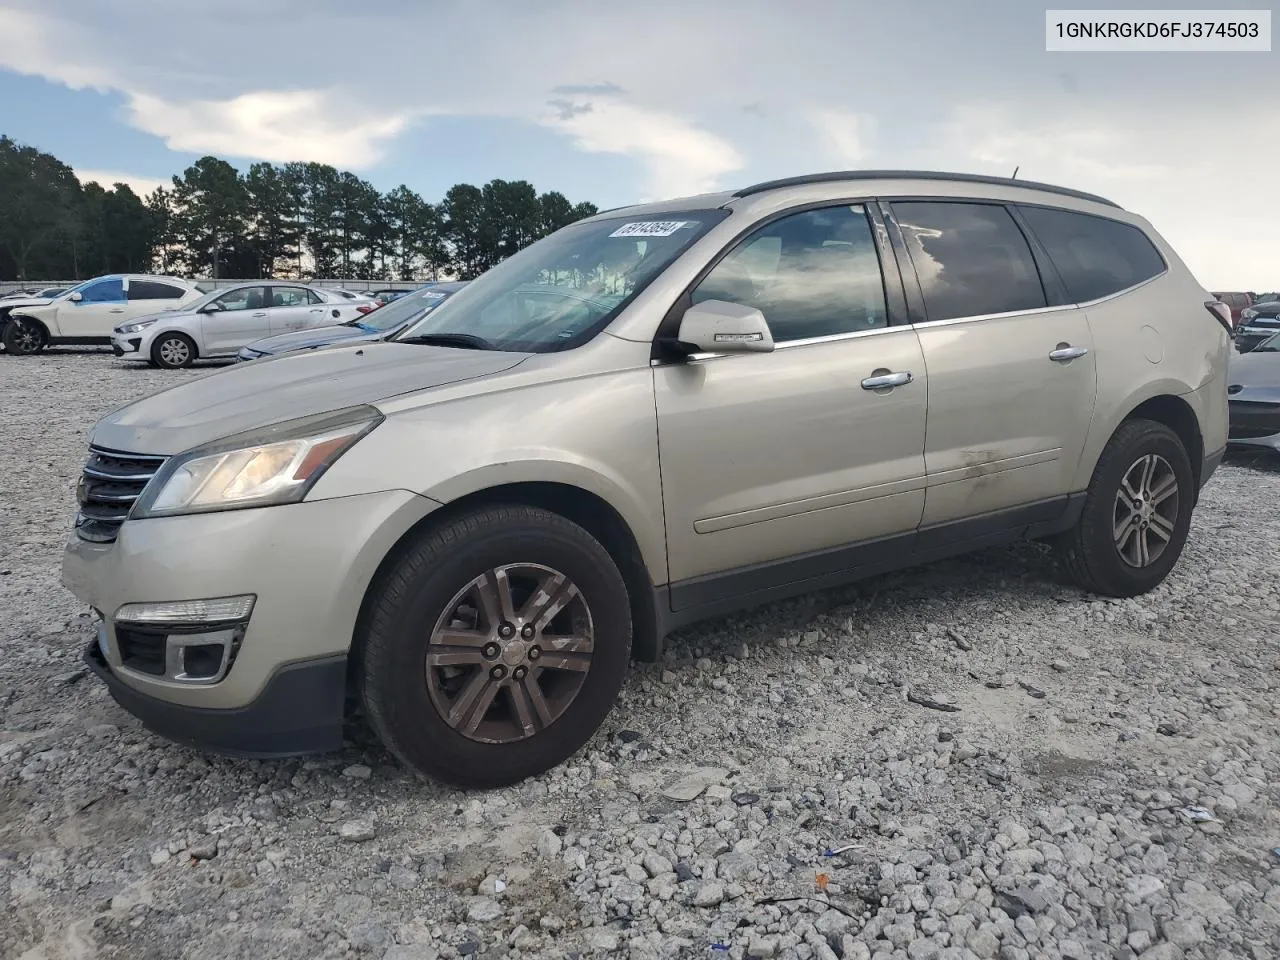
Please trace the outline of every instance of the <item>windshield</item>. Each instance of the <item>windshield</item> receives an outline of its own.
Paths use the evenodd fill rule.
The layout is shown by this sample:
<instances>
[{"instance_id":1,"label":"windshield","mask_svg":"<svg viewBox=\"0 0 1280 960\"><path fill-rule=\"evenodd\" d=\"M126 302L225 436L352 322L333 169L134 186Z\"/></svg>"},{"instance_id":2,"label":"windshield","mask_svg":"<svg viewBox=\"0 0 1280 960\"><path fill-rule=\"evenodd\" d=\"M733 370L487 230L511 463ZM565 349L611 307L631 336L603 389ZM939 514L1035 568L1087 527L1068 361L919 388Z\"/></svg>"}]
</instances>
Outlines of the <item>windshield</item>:
<instances>
[{"instance_id":1,"label":"windshield","mask_svg":"<svg viewBox=\"0 0 1280 960\"><path fill-rule=\"evenodd\" d=\"M393 338L405 342L419 337L462 336L477 340L487 349L521 352L549 352L577 347L595 335L651 280L712 225L727 216L727 210L699 210L647 218L614 218L570 225L529 246L486 272L447 302Z\"/></svg>"},{"instance_id":2,"label":"windshield","mask_svg":"<svg viewBox=\"0 0 1280 960\"><path fill-rule=\"evenodd\" d=\"M404 323L419 319L443 303L451 294L447 291L443 291L432 288L425 288L404 295L369 313L348 323L368 331L385 332Z\"/></svg>"}]
</instances>

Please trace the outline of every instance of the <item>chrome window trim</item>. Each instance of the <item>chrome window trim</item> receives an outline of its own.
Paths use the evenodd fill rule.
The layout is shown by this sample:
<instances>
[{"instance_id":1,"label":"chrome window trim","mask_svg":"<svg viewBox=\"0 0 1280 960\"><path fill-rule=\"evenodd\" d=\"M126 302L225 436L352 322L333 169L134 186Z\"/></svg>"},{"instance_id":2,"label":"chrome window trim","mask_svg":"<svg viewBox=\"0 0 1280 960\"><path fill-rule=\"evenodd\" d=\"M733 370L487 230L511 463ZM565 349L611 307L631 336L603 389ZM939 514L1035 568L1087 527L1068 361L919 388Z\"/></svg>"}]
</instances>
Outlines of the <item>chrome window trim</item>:
<instances>
[{"instance_id":1,"label":"chrome window trim","mask_svg":"<svg viewBox=\"0 0 1280 960\"><path fill-rule=\"evenodd\" d=\"M1030 316L1071 309L1087 309L1124 296L1167 275L1169 271L1168 266L1162 272L1129 287L1090 301L1072 302L1034 309L933 320L913 324L913 328L931 327L1022 316Z\"/></svg>"},{"instance_id":2,"label":"chrome window trim","mask_svg":"<svg viewBox=\"0 0 1280 960\"><path fill-rule=\"evenodd\" d=\"M786 341L776 342L774 352L792 347L844 341L911 329L930 328L988 320L1040 315L1059 311L1091 308L1126 295L1168 275L1171 271L1167 265L1163 271L1134 285L1093 300L1062 304L1026 310L968 316L928 321L912 324L892 324L868 330ZM724 353L696 353L688 356L681 362L688 362L719 358L736 355ZM656 359L651 361L651 366L662 366L670 364L672 360Z\"/></svg>"}]
</instances>

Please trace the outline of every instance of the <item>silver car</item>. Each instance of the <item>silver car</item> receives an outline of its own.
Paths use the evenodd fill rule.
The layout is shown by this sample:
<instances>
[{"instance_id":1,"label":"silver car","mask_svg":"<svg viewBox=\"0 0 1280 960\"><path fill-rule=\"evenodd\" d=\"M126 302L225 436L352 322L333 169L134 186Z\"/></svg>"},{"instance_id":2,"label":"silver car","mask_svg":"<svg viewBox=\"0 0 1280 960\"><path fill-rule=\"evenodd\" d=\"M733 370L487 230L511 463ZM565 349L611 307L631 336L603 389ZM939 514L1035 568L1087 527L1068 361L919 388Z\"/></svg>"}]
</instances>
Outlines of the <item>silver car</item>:
<instances>
[{"instance_id":1,"label":"silver car","mask_svg":"<svg viewBox=\"0 0 1280 960\"><path fill-rule=\"evenodd\" d=\"M415 771L465 786L504 785L544 771L578 751L607 716L633 657L655 660L669 631L702 618L983 547L1031 538L1052 540L1075 582L1104 596L1133 597L1163 582L1182 552L1198 495L1226 448L1230 317L1144 219L1094 195L1025 181L919 172L823 174L604 213L566 227L502 262L396 338L243 363L112 412L94 427L62 579L103 621L85 657L118 701L160 734L218 751L267 757L339 747L346 703L355 699L388 748Z\"/></svg>"},{"instance_id":2,"label":"silver car","mask_svg":"<svg viewBox=\"0 0 1280 960\"><path fill-rule=\"evenodd\" d=\"M1246 354L1232 356L1229 366L1228 386L1229 418L1229 443L1241 446L1266 447L1280 452L1280 331L1268 337Z\"/></svg>"}]
</instances>

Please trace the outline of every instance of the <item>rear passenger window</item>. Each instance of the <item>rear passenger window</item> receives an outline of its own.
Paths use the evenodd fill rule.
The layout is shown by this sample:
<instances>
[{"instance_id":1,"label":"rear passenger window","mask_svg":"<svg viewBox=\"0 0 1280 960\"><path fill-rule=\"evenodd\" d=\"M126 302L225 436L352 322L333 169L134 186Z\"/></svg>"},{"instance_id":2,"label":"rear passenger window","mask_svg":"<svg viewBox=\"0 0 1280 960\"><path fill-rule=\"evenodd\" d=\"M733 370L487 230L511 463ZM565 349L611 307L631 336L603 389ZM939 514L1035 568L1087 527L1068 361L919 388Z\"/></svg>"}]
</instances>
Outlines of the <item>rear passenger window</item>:
<instances>
[{"instance_id":1,"label":"rear passenger window","mask_svg":"<svg viewBox=\"0 0 1280 960\"><path fill-rule=\"evenodd\" d=\"M1000 205L941 201L940 202L892 202L892 210L904 236L913 265L920 282L928 321L1013 312L1045 307L1048 303L1029 245L1009 211Z\"/></svg>"},{"instance_id":2,"label":"rear passenger window","mask_svg":"<svg viewBox=\"0 0 1280 960\"><path fill-rule=\"evenodd\" d=\"M1163 259L1147 236L1136 227L1102 217L1042 207L1019 207L1020 211L1036 236L1045 248L1065 283L1069 297L1075 302L1086 302L1116 293L1160 274L1167 268Z\"/></svg>"},{"instance_id":3,"label":"rear passenger window","mask_svg":"<svg viewBox=\"0 0 1280 960\"><path fill-rule=\"evenodd\" d=\"M863 206L832 207L796 213L768 223L745 238L719 262L692 293L693 303L717 299L760 309L777 343L883 328L888 322L882 274L875 241Z\"/></svg>"},{"instance_id":4,"label":"rear passenger window","mask_svg":"<svg viewBox=\"0 0 1280 960\"><path fill-rule=\"evenodd\" d=\"M167 284L153 281L137 280L130 280L128 290L129 301L145 300L182 299L186 294L186 290Z\"/></svg>"}]
</instances>

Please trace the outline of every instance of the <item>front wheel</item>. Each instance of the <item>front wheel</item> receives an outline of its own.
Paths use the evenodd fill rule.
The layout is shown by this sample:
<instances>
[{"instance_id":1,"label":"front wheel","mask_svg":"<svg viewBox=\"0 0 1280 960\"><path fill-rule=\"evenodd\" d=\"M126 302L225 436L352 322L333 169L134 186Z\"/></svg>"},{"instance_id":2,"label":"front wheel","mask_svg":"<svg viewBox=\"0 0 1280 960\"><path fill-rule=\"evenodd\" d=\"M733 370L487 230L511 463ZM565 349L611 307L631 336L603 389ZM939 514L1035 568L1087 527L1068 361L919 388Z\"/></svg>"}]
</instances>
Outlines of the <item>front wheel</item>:
<instances>
[{"instance_id":1,"label":"front wheel","mask_svg":"<svg viewBox=\"0 0 1280 960\"><path fill-rule=\"evenodd\" d=\"M1079 524L1061 537L1057 545L1064 567L1073 580L1091 592L1114 597L1131 597L1150 591L1165 579L1181 555L1188 535L1196 492L1190 461L1181 439L1167 426L1150 420L1131 420L1120 427L1104 449L1094 473Z\"/></svg>"},{"instance_id":2,"label":"front wheel","mask_svg":"<svg viewBox=\"0 0 1280 960\"><path fill-rule=\"evenodd\" d=\"M484 508L459 517L417 539L375 585L359 645L360 692L373 729L391 752L418 773L460 786L489 788L511 784L553 768L579 750L605 719L621 687L630 657L631 623L628 590L610 554L585 529L550 511L515 505Z\"/></svg>"},{"instance_id":3,"label":"front wheel","mask_svg":"<svg viewBox=\"0 0 1280 960\"><path fill-rule=\"evenodd\" d=\"M157 366L168 369L177 369L191 366L197 355L195 343L190 337L180 333L165 333L155 340L151 349L151 360Z\"/></svg>"},{"instance_id":4,"label":"front wheel","mask_svg":"<svg viewBox=\"0 0 1280 960\"><path fill-rule=\"evenodd\" d=\"M4 325L4 329L0 339L8 353L12 355L30 355L40 352L47 343L41 329L33 323L27 322L11 317Z\"/></svg>"}]
</instances>

